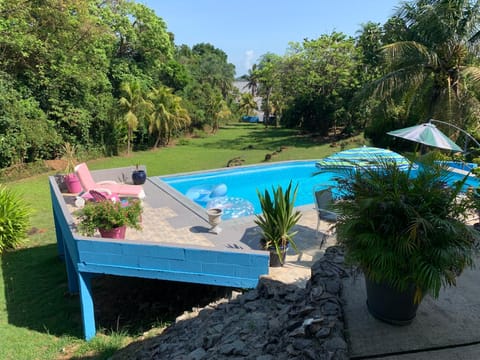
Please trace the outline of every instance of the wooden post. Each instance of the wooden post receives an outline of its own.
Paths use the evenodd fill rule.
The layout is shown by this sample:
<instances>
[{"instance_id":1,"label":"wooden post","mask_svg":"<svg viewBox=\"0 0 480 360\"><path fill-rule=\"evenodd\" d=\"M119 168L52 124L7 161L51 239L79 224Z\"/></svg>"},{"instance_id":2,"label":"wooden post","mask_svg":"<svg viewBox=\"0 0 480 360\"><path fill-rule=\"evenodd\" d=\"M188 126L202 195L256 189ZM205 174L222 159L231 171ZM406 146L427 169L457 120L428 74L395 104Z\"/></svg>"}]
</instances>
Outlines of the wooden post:
<instances>
[{"instance_id":1,"label":"wooden post","mask_svg":"<svg viewBox=\"0 0 480 360\"><path fill-rule=\"evenodd\" d=\"M83 326L84 336L87 341L93 338L96 334L95 322L94 311L93 299L91 291L91 274L78 272L78 279L80 290L80 300Z\"/></svg>"}]
</instances>

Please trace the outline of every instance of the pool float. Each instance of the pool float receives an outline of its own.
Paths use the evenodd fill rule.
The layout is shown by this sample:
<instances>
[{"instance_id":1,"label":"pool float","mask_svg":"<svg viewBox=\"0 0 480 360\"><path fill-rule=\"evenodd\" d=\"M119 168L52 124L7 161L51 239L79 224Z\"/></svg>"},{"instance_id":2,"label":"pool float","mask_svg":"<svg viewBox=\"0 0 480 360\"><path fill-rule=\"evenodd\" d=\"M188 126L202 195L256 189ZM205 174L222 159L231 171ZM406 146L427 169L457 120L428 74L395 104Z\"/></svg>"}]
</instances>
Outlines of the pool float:
<instances>
[{"instance_id":1,"label":"pool float","mask_svg":"<svg viewBox=\"0 0 480 360\"><path fill-rule=\"evenodd\" d=\"M220 183L222 184L208 185L199 185L192 187L188 189L185 195L187 197L193 201L200 203L207 203L213 199L213 198L225 196L227 192L227 188L226 184Z\"/></svg>"},{"instance_id":2,"label":"pool float","mask_svg":"<svg viewBox=\"0 0 480 360\"><path fill-rule=\"evenodd\" d=\"M219 208L223 210L222 220L234 219L245 216L252 215L255 213L253 204L249 201L243 198L237 197L232 197L224 196L213 199L207 203L206 208L207 210L213 208Z\"/></svg>"}]
</instances>

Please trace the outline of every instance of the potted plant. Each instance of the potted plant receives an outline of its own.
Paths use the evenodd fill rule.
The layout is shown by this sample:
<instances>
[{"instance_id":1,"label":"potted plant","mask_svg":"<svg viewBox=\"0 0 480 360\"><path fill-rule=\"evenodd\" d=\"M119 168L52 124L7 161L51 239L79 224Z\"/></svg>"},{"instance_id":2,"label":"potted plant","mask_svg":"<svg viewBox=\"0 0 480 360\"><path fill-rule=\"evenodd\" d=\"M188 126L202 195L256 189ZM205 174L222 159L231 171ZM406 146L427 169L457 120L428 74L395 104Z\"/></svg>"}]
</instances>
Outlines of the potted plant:
<instances>
[{"instance_id":1,"label":"potted plant","mask_svg":"<svg viewBox=\"0 0 480 360\"><path fill-rule=\"evenodd\" d=\"M256 216L255 222L260 228L263 234L262 243L263 248L270 251L270 266L282 266L285 260L286 253L289 245L298 253L298 249L293 238L297 231L291 231L301 217L301 212L294 209L294 205L298 188L298 183L292 191L292 184L291 180L285 192L280 185L276 188L272 187L273 195L273 199L267 189L266 189L263 195L257 188L257 194L261 205L262 213Z\"/></svg>"},{"instance_id":2,"label":"potted plant","mask_svg":"<svg viewBox=\"0 0 480 360\"><path fill-rule=\"evenodd\" d=\"M63 176L63 180L66 186L69 193L73 193L77 194L82 191L82 187L80 182L78 178L75 173L76 155L76 146L66 142L63 146L63 158L66 162L65 169L65 175Z\"/></svg>"},{"instance_id":3,"label":"potted plant","mask_svg":"<svg viewBox=\"0 0 480 360\"><path fill-rule=\"evenodd\" d=\"M135 185L142 185L145 183L147 175L145 170L139 168L139 164L136 164L136 168L135 169L132 173L132 180Z\"/></svg>"},{"instance_id":4,"label":"potted plant","mask_svg":"<svg viewBox=\"0 0 480 360\"><path fill-rule=\"evenodd\" d=\"M478 231L480 231L480 187L475 188L471 187L469 188L470 194L470 196L472 196L474 200L475 208L474 207L474 212L476 216L476 221L473 226Z\"/></svg>"},{"instance_id":5,"label":"potted plant","mask_svg":"<svg viewBox=\"0 0 480 360\"><path fill-rule=\"evenodd\" d=\"M88 201L83 208L76 213L79 221L78 226L78 230L84 235L89 236L93 236L97 228L103 237L124 239L126 227L130 227L139 230L141 229L141 220L142 208L140 200L136 199L130 199L127 205L119 201L114 202L109 200L101 201L97 202L93 201Z\"/></svg>"},{"instance_id":6,"label":"potted plant","mask_svg":"<svg viewBox=\"0 0 480 360\"><path fill-rule=\"evenodd\" d=\"M373 316L388 323L402 325L409 324L415 316L418 305L427 293L437 298L442 286L455 285L456 278L466 266L472 266L479 234L465 222L474 205L473 197L462 193L466 178L447 187L451 175L440 165L429 162L421 164L418 170L402 170L393 164L380 161L378 169L358 169L338 181L342 199L334 205L340 216L336 225L337 240L345 249L346 262L358 266L365 276L368 310Z\"/></svg>"}]
</instances>

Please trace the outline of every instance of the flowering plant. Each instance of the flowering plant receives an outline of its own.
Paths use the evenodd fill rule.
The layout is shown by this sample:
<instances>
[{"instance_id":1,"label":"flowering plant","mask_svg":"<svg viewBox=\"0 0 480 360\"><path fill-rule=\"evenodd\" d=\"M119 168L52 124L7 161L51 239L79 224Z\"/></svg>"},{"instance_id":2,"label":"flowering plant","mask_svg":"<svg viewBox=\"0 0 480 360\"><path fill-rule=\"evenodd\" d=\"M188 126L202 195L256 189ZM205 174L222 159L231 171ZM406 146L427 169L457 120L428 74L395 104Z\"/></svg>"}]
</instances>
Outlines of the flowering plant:
<instances>
[{"instance_id":1,"label":"flowering plant","mask_svg":"<svg viewBox=\"0 0 480 360\"><path fill-rule=\"evenodd\" d=\"M108 200L96 202L92 201L87 202L83 208L77 212L79 220L78 229L83 235L89 236L93 236L96 229L102 229L109 230L126 225L137 230L141 230L141 215L143 210L141 203L138 199L130 199L126 205L119 201L115 202Z\"/></svg>"}]
</instances>

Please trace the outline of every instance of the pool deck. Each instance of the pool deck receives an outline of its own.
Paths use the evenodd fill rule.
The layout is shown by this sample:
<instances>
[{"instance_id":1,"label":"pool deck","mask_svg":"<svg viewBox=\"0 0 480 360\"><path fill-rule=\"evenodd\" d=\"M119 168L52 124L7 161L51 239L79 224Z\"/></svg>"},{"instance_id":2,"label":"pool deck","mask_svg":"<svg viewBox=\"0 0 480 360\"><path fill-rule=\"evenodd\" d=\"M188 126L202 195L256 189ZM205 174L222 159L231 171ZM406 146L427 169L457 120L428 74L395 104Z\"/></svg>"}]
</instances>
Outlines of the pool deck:
<instances>
[{"instance_id":1,"label":"pool deck","mask_svg":"<svg viewBox=\"0 0 480 360\"><path fill-rule=\"evenodd\" d=\"M221 224L223 231L218 235L210 234L206 213L202 208L183 202L177 194L149 179L144 186L146 194L142 231L127 230L127 240L119 242L106 239L80 237L73 232L71 226L73 219L70 215L74 197L57 191L55 181L51 177L52 196L60 255L65 257L70 292L80 292L81 307L85 336L88 340L95 335L94 305L91 297L89 280L91 275L102 273L128 276L124 272L136 272L133 276L192 282L200 282L217 284L243 282L245 287L253 287L259 276L267 276L283 282L304 286L310 277L310 266L320 257L327 246L335 244L335 237L329 237L323 248L319 247L320 242L315 233L317 218L312 206L301 207L302 217L296 228L299 233L295 238L301 254L289 253L284 268L268 268L266 252L258 251L260 234L251 217L226 221ZM343 306L347 338L351 359L419 360L480 359L480 288L477 283L480 278L480 261L477 259L477 268L467 270L460 276L456 287L443 289L438 300L426 297L420 306L416 318L411 325L402 327L392 326L376 320L368 313L363 279L350 277L343 280ZM209 272L202 275L194 272L188 276L183 270L177 273L159 267L159 263L165 263L173 259L159 259L157 252L173 251L179 261L179 250L183 257L193 250L205 262L215 254L214 260L226 256L231 263L221 269L236 267L233 255L251 255L261 264L249 277L220 276L214 274L210 265ZM148 269L130 265L126 267L116 263L105 264L105 257L113 256L112 262L122 251L131 256L120 259L129 261L133 255L141 255L134 261L141 263L150 258ZM121 177L116 170L93 172L96 180L116 179L121 181L132 169L121 169ZM93 264L92 253L109 250L98 259L104 266ZM78 249L67 248L69 240L79 245ZM321 230L326 230L328 224L322 223ZM255 268L254 264L249 259L248 266ZM88 260L81 258L85 255L90 256ZM112 256L111 246L115 249ZM150 255L144 251L154 252ZM89 251L85 252L86 245Z\"/></svg>"},{"instance_id":2,"label":"pool deck","mask_svg":"<svg viewBox=\"0 0 480 360\"><path fill-rule=\"evenodd\" d=\"M70 293L80 292L84 336L88 340L96 334L93 299L89 280L99 274L140 277L176 281L219 285L242 288L254 288L260 276L266 276L303 286L310 277L310 267L323 253L315 231L317 217L312 205L301 207L303 215L295 230L299 232L296 238L300 254L288 253L286 265L282 268L268 268L269 254L259 248L261 234L253 216L225 221L220 224L222 231L218 234L210 233L206 211L157 179L148 179L143 186L146 194L142 219L143 228L140 232L128 228L125 240L102 239L98 234L94 237L83 237L76 232L73 213L76 209L74 205L75 195L62 193L55 179L51 176L50 184L59 255L65 259ZM95 181L112 180L128 182L132 168L91 171Z\"/></svg>"}]
</instances>

